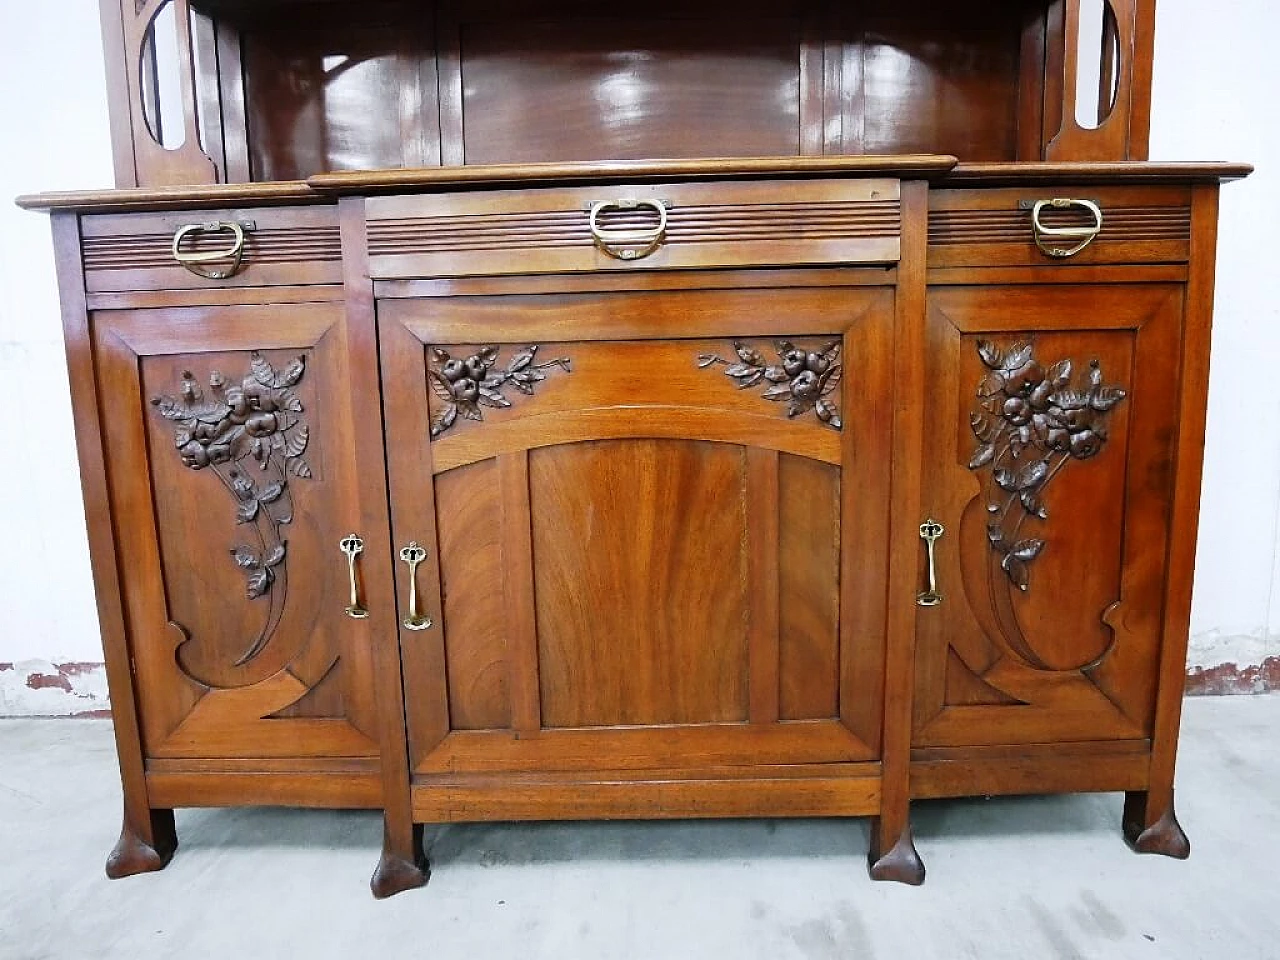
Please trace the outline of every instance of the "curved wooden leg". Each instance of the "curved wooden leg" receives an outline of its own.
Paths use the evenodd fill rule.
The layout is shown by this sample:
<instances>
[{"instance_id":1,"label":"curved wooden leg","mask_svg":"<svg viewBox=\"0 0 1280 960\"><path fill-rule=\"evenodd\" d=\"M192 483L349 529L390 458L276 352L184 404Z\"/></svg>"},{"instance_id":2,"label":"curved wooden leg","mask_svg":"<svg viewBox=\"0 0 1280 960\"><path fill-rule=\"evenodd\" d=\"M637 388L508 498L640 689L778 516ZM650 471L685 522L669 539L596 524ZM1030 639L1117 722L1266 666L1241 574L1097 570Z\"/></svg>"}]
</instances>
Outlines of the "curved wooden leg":
<instances>
[{"instance_id":1,"label":"curved wooden leg","mask_svg":"<svg viewBox=\"0 0 1280 960\"><path fill-rule=\"evenodd\" d=\"M405 844L395 844L389 822L384 819L384 844L379 862L371 880L371 889L376 899L384 899L404 891L424 886L427 882L430 874L428 862L423 849L423 827L419 824L413 824L409 833L409 842Z\"/></svg>"},{"instance_id":2,"label":"curved wooden leg","mask_svg":"<svg viewBox=\"0 0 1280 960\"><path fill-rule=\"evenodd\" d=\"M153 872L164 869L172 859L178 844L173 811L169 809L149 810L139 824L126 808L121 834L106 863L106 875L111 879L120 879L142 873Z\"/></svg>"},{"instance_id":3,"label":"curved wooden leg","mask_svg":"<svg viewBox=\"0 0 1280 960\"><path fill-rule=\"evenodd\" d=\"M1190 854L1190 843L1177 820L1174 809L1173 791L1169 790L1164 798L1157 797L1154 791L1130 792L1126 794L1123 818L1123 829L1126 840L1136 853L1155 854L1186 860Z\"/></svg>"},{"instance_id":4,"label":"curved wooden leg","mask_svg":"<svg viewBox=\"0 0 1280 960\"><path fill-rule=\"evenodd\" d=\"M926 870L914 846L909 823L904 823L895 835L889 835L884 817L872 820L871 843L868 859L869 874L873 880L901 882L915 887L924 883Z\"/></svg>"}]
</instances>

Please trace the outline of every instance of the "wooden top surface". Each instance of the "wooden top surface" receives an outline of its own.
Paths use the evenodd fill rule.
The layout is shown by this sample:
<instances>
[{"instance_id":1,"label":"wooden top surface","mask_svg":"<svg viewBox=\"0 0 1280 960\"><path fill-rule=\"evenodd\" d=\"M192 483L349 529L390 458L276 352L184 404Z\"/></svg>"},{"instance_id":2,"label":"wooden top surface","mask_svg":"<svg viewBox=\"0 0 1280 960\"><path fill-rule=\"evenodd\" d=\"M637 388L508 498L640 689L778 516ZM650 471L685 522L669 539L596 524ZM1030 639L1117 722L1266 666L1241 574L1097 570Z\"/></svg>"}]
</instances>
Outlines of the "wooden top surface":
<instances>
[{"instance_id":1,"label":"wooden top surface","mask_svg":"<svg viewBox=\"0 0 1280 960\"><path fill-rule=\"evenodd\" d=\"M1080 162L1062 163L1033 162L960 164L955 157L940 155L894 155L682 160L615 161L580 163L482 165L327 173L301 181L42 193L18 197L16 203L25 209L114 212L252 205L331 202L341 195L428 192L499 187L639 182L666 179L699 180L870 176L931 180L945 186L970 186L1051 183L1227 182L1248 176L1254 169L1250 165L1225 163Z\"/></svg>"}]
</instances>

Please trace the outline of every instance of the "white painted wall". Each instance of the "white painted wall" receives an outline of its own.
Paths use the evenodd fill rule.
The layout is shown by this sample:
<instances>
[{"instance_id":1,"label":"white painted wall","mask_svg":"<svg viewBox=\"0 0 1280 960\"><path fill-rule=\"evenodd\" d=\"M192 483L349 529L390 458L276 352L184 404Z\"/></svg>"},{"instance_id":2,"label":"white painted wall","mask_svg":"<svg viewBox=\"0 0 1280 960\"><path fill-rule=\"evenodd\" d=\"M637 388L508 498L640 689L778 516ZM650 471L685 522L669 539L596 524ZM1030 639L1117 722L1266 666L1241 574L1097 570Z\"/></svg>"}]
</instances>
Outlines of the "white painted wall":
<instances>
[{"instance_id":1,"label":"white painted wall","mask_svg":"<svg viewBox=\"0 0 1280 960\"><path fill-rule=\"evenodd\" d=\"M1271 378L1280 376L1280 270L1271 233L1280 208L1280 125L1275 122L1280 62L1272 44L1280 19L1269 0L1237 0L1208 14L1199 0L1159 0L1152 156L1160 160L1247 160L1260 166L1259 174L1223 192L1217 319L1201 541L1193 622L1193 664L1255 663L1280 653L1280 608L1272 602L1280 585L1280 392ZM9 132L0 155L0 376L10 400L0 405L3 456L0 487L0 661L101 661L78 482L50 243L45 217L16 210L6 198L38 190L111 186L111 164L96 0L60 0L44 4L0 3L0 129ZM23 707L4 692L5 674L0 672L0 715Z\"/></svg>"}]
</instances>

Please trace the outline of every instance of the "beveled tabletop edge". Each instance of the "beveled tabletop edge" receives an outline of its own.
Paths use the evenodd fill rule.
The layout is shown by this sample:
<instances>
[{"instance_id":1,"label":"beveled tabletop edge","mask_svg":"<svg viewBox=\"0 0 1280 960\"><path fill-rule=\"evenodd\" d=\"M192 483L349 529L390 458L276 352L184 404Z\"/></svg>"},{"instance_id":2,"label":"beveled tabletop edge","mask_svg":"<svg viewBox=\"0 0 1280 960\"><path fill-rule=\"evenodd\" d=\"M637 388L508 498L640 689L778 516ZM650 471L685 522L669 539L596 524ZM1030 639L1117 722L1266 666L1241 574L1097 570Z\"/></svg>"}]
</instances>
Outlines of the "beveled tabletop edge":
<instances>
[{"instance_id":1,"label":"beveled tabletop edge","mask_svg":"<svg viewBox=\"0 0 1280 960\"><path fill-rule=\"evenodd\" d=\"M1088 183L1223 182L1245 178L1254 171L1252 165L1231 163L1091 162L1027 162L961 163L951 155L892 155L619 161L484 165L324 173L302 181L135 188L40 193L16 197L17 206L31 210L69 210L90 213L122 212L246 205L330 203L340 196L398 192L435 192L450 189L640 182L671 178L707 180L814 177L875 176L930 180L941 186L1017 185L1056 182Z\"/></svg>"}]
</instances>

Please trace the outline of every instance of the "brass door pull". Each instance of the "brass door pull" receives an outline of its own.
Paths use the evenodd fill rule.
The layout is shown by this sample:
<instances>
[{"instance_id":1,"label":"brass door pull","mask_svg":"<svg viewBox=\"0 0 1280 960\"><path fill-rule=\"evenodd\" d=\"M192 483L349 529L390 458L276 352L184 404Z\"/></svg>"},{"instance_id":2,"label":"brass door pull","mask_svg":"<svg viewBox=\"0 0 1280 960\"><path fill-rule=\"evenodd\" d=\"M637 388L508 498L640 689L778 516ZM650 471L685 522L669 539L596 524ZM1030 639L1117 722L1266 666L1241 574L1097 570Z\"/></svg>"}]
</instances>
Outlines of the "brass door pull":
<instances>
[{"instance_id":1,"label":"brass door pull","mask_svg":"<svg viewBox=\"0 0 1280 960\"><path fill-rule=\"evenodd\" d=\"M662 200L624 198L615 200L598 202L591 205L589 215L589 226L592 236L600 248L608 255L621 260L635 260L649 255L660 245L665 236L668 224L667 202ZM657 226L646 229L607 229L601 226L599 220L602 213L612 210L632 210L651 209L658 214Z\"/></svg>"},{"instance_id":2,"label":"brass door pull","mask_svg":"<svg viewBox=\"0 0 1280 960\"><path fill-rule=\"evenodd\" d=\"M937 575L935 551L935 545L945 532L944 526L931 518L920 526L919 533L921 539L925 541L927 553L928 577L928 588L917 595L917 605L924 607L932 607L941 604L943 598L937 589Z\"/></svg>"},{"instance_id":3,"label":"brass door pull","mask_svg":"<svg viewBox=\"0 0 1280 960\"><path fill-rule=\"evenodd\" d=\"M409 566L409 586L408 611L402 622L405 628L412 631L423 631L434 625L430 618L418 614L416 575L417 567L427 556L427 551L415 541L403 548L400 552L400 559Z\"/></svg>"},{"instance_id":4,"label":"brass door pull","mask_svg":"<svg viewBox=\"0 0 1280 960\"><path fill-rule=\"evenodd\" d=\"M1099 235L1103 226L1103 214L1099 205L1092 200L1080 199L1037 200L1032 207L1033 231L1036 245L1045 255L1059 259L1072 257L1088 247ZM1080 209L1089 212L1095 221L1092 225L1080 227L1050 227L1042 221L1042 213L1046 207L1054 209ZM1054 245L1054 241L1066 241L1068 246Z\"/></svg>"},{"instance_id":5,"label":"brass door pull","mask_svg":"<svg viewBox=\"0 0 1280 960\"><path fill-rule=\"evenodd\" d=\"M197 224L188 224L181 227L175 233L172 244L172 257L189 272L207 279L228 279L238 272L242 264L247 232L256 228L254 222L215 221ZM198 237L206 234L230 234L231 245L225 248L198 252L182 250L184 239ZM230 264L224 267L211 266L220 263Z\"/></svg>"},{"instance_id":6,"label":"brass door pull","mask_svg":"<svg viewBox=\"0 0 1280 960\"><path fill-rule=\"evenodd\" d=\"M350 590L350 599L349 604L345 609L345 614L354 619L363 619L368 617L368 612L360 605L356 565L356 558L364 549L363 541L358 535L353 533L342 539L339 545L341 550L347 556Z\"/></svg>"}]
</instances>

